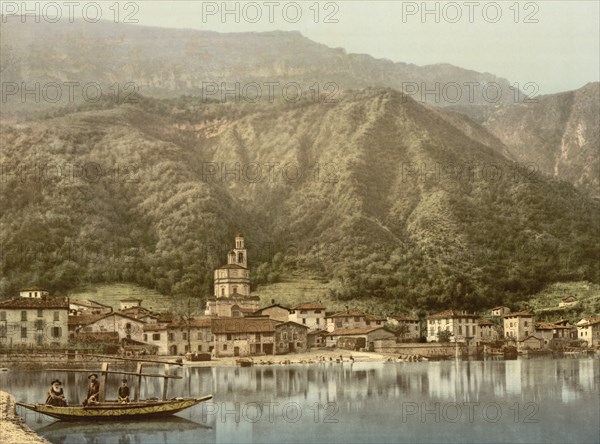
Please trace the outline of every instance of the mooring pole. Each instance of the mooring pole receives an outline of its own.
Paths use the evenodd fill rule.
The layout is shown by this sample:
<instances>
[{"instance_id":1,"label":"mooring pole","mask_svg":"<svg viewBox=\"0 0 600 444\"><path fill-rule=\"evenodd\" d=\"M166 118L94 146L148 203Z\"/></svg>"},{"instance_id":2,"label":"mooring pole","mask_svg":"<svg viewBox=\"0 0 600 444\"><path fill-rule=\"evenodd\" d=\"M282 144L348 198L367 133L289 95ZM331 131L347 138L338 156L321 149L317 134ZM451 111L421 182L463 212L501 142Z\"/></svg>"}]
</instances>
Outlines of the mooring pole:
<instances>
[{"instance_id":1,"label":"mooring pole","mask_svg":"<svg viewBox=\"0 0 600 444\"><path fill-rule=\"evenodd\" d=\"M141 381L142 375L141 377L143 363L139 362L138 361L136 370L137 376L135 382L134 400L138 402L141 398Z\"/></svg>"},{"instance_id":2,"label":"mooring pole","mask_svg":"<svg viewBox=\"0 0 600 444\"><path fill-rule=\"evenodd\" d=\"M103 363L101 367L101 375L99 383L99 389L98 402L104 402L105 400L106 387L107 377L108 363Z\"/></svg>"},{"instance_id":3,"label":"mooring pole","mask_svg":"<svg viewBox=\"0 0 600 444\"><path fill-rule=\"evenodd\" d=\"M164 364L164 372L165 378L164 376L163 391L162 400L165 401L167 400L167 395L168 383L169 379L166 377L168 374L169 369L169 365L168 364Z\"/></svg>"}]
</instances>

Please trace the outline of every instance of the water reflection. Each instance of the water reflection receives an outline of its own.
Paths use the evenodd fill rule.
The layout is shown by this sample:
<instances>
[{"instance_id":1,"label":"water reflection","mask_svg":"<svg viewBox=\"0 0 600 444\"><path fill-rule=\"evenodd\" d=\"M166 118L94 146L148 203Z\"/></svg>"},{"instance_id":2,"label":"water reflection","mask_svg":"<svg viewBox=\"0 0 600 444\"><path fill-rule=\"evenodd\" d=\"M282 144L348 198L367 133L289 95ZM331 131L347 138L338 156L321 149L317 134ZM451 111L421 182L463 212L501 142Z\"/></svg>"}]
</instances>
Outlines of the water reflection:
<instances>
[{"instance_id":1,"label":"water reflection","mask_svg":"<svg viewBox=\"0 0 600 444\"><path fill-rule=\"evenodd\" d=\"M183 379L169 381L169 396L200 396L213 393L213 401L181 412L175 419L188 422L152 424L153 431L131 424L97 430L80 424L76 426L49 425L52 420L32 413L26 417L28 423L53 442L151 442L195 443L200 442L556 442L600 442L597 424L599 415L600 364L597 358L567 359L533 359L471 361L380 363L324 363L308 365L196 368L183 368L178 370ZM85 374L63 375L39 371L13 371L0 375L0 385L21 400L27 402L42 402L48 384L55 376L62 377L69 402L83 400L87 382ZM146 378L142 393L144 397L161 395L162 379ZM120 376L109 377L108 388L116 393Z\"/></svg>"}]
</instances>

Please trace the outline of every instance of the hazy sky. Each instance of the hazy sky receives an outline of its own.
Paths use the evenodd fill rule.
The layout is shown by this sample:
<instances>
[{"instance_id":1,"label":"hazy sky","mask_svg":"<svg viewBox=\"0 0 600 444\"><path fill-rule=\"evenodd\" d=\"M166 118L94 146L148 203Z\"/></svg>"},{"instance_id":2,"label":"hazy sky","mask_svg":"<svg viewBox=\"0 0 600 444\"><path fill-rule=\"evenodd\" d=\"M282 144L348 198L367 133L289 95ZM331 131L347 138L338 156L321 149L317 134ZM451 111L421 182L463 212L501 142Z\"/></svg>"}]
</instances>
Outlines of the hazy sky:
<instances>
[{"instance_id":1,"label":"hazy sky","mask_svg":"<svg viewBox=\"0 0 600 444\"><path fill-rule=\"evenodd\" d=\"M224 32L297 30L311 39L332 47L343 47L349 52L366 53L376 57L421 65L437 63L449 63L482 72L489 72L521 84L532 81L539 86L541 94L579 88L590 81L598 81L600 76L600 12L598 0L580 1L455 1L314 1L284 1L228 2L226 7L234 12L222 17L223 1L144 1L133 2L138 8L134 15L141 25L209 30ZM103 4L106 17L111 1ZM423 16L425 7L432 12ZM134 12L133 7L129 6L127 12ZM126 2L119 2L123 10Z\"/></svg>"}]
</instances>

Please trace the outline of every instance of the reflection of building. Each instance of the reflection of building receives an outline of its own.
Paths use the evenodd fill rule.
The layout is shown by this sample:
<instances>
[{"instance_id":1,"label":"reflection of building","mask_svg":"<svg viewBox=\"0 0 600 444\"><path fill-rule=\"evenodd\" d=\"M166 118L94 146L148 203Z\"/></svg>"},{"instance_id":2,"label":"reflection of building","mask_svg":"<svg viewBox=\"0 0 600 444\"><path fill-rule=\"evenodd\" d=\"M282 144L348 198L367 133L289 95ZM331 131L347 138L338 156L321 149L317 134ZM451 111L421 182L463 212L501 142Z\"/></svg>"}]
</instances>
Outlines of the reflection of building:
<instances>
[{"instance_id":1,"label":"reflection of building","mask_svg":"<svg viewBox=\"0 0 600 444\"><path fill-rule=\"evenodd\" d=\"M513 339L517 341L520 341L526 338L535 331L533 323L533 315L528 312L517 312L504 315L503 321L505 339Z\"/></svg>"},{"instance_id":2,"label":"reflection of building","mask_svg":"<svg viewBox=\"0 0 600 444\"><path fill-rule=\"evenodd\" d=\"M208 316L236 317L255 312L258 308L259 297L250 296L250 284L249 271L247 267L247 255L244 243L244 239L241 234L237 234L235 238L235 248L228 253L227 260L227 264L217 268L214 272L214 295L208 298L205 313Z\"/></svg>"},{"instance_id":3,"label":"reflection of building","mask_svg":"<svg viewBox=\"0 0 600 444\"><path fill-rule=\"evenodd\" d=\"M20 291L20 297L11 300L0 302L0 345L46 346L50 344L57 345L66 345L68 341L68 322L69 302L67 298L51 298L46 290L40 289L28 289Z\"/></svg>"},{"instance_id":4,"label":"reflection of building","mask_svg":"<svg viewBox=\"0 0 600 444\"><path fill-rule=\"evenodd\" d=\"M437 334L445 331L450 333L449 342L467 342L476 336L477 320L477 315L468 313L464 311L446 310L427 317L427 342L436 342L439 338Z\"/></svg>"}]
</instances>

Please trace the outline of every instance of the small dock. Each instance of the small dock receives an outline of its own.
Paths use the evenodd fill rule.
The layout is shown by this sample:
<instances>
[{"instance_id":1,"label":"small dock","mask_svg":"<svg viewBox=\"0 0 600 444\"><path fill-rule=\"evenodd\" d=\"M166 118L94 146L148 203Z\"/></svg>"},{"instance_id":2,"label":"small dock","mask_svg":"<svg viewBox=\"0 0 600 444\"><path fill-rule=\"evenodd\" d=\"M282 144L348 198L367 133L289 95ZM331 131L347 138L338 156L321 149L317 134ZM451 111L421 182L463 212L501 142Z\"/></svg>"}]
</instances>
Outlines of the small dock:
<instances>
[{"instance_id":1,"label":"small dock","mask_svg":"<svg viewBox=\"0 0 600 444\"><path fill-rule=\"evenodd\" d=\"M30 429L21 417L16 414L16 407L15 398L7 392L0 391L0 441L4 444L10 444L39 443L48 444L48 441L42 438Z\"/></svg>"}]
</instances>

